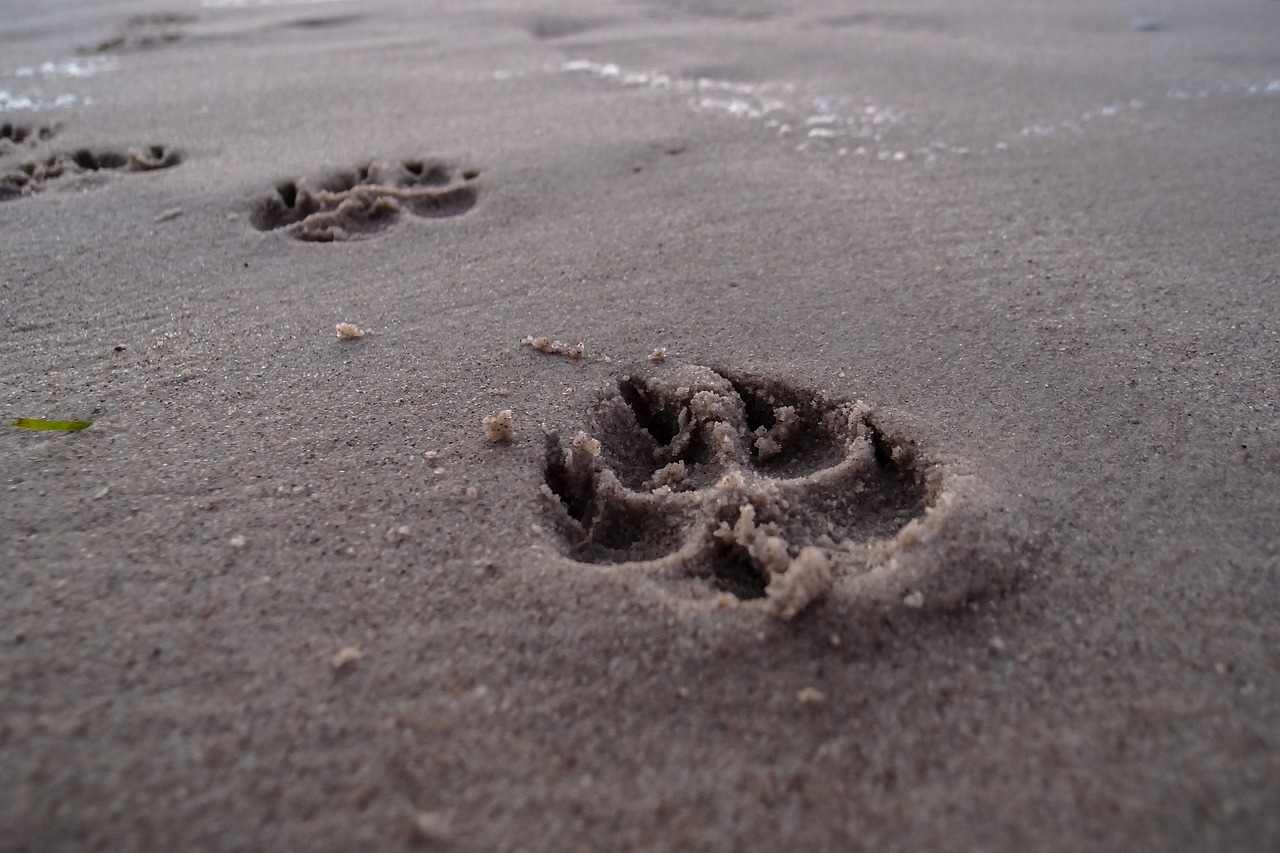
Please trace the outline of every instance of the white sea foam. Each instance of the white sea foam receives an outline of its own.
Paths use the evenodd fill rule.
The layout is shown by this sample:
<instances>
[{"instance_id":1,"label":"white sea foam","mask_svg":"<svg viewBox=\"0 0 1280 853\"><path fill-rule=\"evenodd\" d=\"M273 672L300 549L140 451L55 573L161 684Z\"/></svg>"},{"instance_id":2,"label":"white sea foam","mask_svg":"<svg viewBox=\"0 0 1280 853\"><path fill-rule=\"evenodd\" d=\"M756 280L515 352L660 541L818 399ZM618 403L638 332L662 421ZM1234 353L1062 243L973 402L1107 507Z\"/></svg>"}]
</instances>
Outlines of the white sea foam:
<instances>
[{"instance_id":1,"label":"white sea foam","mask_svg":"<svg viewBox=\"0 0 1280 853\"><path fill-rule=\"evenodd\" d=\"M200 0L203 8L239 8L277 6L292 6L309 5L336 2L345 2L349 0Z\"/></svg>"},{"instance_id":2,"label":"white sea foam","mask_svg":"<svg viewBox=\"0 0 1280 853\"><path fill-rule=\"evenodd\" d=\"M119 66L119 58L112 56L100 56L84 58L74 58L56 62L45 62L38 66L28 66L17 68L13 73L18 77L67 78L87 78L103 72L116 70Z\"/></svg>"},{"instance_id":3,"label":"white sea foam","mask_svg":"<svg viewBox=\"0 0 1280 853\"><path fill-rule=\"evenodd\" d=\"M89 98L70 93L65 93L49 98L39 95L31 95L15 94L5 90L0 90L0 112L17 111L42 111L73 106L77 104L87 105L93 102Z\"/></svg>"},{"instance_id":4,"label":"white sea foam","mask_svg":"<svg viewBox=\"0 0 1280 853\"><path fill-rule=\"evenodd\" d=\"M660 89L686 95L688 105L696 110L720 113L733 118L762 121L765 127L780 136L793 134L793 128L803 128L807 139L826 147L823 143L844 139L866 139L883 142L886 129L902 121L904 115L899 111L867 100L850 110L841 113L837 99L827 97L805 97L798 94L796 84L777 82L746 82L704 77L682 78L651 70L628 70L616 63L577 59L564 62L557 69L562 72L585 74L629 87ZM799 150L810 150L803 143Z\"/></svg>"},{"instance_id":5,"label":"white sea foam","mask_svg":"<svg viewBox=\"0 0 1280 853\"><path fill-rule=\"evenodd\" d=\"M842 156L874 154L876 161L888 163L911 161L935 162L940 155L968 156L970 152L994 154L1008 151L1017 144L1058 135L1083 136L1088 125L1120 119L1126 114L1148 109L1156 97L1128 97L1099 105L1067 119L1029 123L1016 132L983 144L963 145L939 141L907 150L890 147L903 132L895 127L906 120L905 113L867 97L859 105L854 97L814 96L807 98L799 94L797 84L778 82L746 82L707 78L679 78L655 71L630 71L615 63L577 59L562 63L555 71L586 74L628 87L667 90L687 96L686 104L696 110L719 113L737 119L757 120L776 137L804 136L793 148L801 152L831 152ZM1280 94L1280 79L1260 82L1223 85L1214 91L1173 89L1164 94L1165 100L1182 101L1228 96L1249 97Z\"/></svg>"}]
</instances>

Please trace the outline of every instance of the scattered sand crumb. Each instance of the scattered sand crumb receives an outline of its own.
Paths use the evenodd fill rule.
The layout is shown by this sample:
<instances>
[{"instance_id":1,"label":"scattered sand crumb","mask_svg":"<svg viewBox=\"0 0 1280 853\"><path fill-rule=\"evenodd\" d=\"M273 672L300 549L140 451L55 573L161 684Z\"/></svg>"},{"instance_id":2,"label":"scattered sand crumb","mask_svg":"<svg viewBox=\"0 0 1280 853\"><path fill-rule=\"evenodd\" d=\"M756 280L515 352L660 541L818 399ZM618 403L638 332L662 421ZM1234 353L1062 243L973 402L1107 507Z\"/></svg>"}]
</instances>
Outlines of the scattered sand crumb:
<instances>
[{"instance_id":1,"label":"scattered sand crumb","mask_svg":"<svg viewBox=\"0 0 1280 853\"><path fill-rule=\"evenodd\" d=\"M184 211L182 207L176 207L165 210L153 218L153 222L160 223L175 219L183 215Z\"/></svg>"},{"instance_id":2,"label":"scattered sand crumb","mask_svg":"<svg viewBox=\"0 0 1280 853\"><path fill-rule=\"evenodd\" d=\"M451 834L447 821L444 816L437 812L420 812L414 816L411 828L411 836L413 841L426 844L439 844L449 841Z\"/></svg>"},{"instance_id":3,"label":"scattered sand crumb","mask_svg":"<svg viewBox=\"0 0 1280 853\"><path fill-rule=\"evenodd\" d=\"M506 408L495 415L483 417L482 422L485 429L487 440L491 443L507 444L514 440L514 416L512 410Z\"/></svg>"},{"instance_id":4,"label":"scattered sand crumb","mask_svg":"<svg viewBox=\"0 0 1280 853\"><path fill-rule=\"evenodd\" d=\"M800 689L796 694L798 701L802 704L812 706L822 704L826 699L826 695L821 691L811 686Z\"/></svg>"},{"instance_id":5,"label":"scattered sand crumb","mask_svg":"<svg viewBox=\"0 0 1280 853\"><path fill-rule=\"evenodd\" d=\"M424 452L423 456L425 460L430 461L435 461L439 455L438 451L431 450Z\"/></svg>"},{"instance_id":6,"label":"scattered sand crumb","mask_svg":"<svg viewBox=\"0 0 1280 853\"><path fill-rule=\"evenodd\" d=\"M596 439L590 437L583 431L579 431L572 440L573 447L588 454L592 458L599 457L602 451L601 443Z\"/></svg>"},{"instance_id":7,"label":"scattered sand crumb","mask_svg":"<svg viewBox=\"0 0 1280 853\"><path fill-rule=\"evenodd\" d=\"M465 493L468 498L474 498L478 497L479 492L477 487L471 486L466 488Z\"/></svg>"},{"instance_id":8,"label":"scattered sand crumb","mask_svg":"<svg viewBox=\"0 0 1280 853\"><path fill-rule=\"evenodd\" d=\"M334 669L339 671L347 669L353 666L363 657L363 653L356 647L349 646L342 649L332 657L331 664Z\"/></svg>"},{"instance_id":9,"label":"scattered sand crumb","mask_svg":"<svg viewBox=\"0 0 1280 853\"><path fill-rule=\"evenodd\" d=\"M586 354L585 343L581 342L575 345L570 345L558 340L554 340L541 336L529 336L521 340L521 345L530 347L539 352L550 354L557 354L566 355L575 360L584 358Z\"/></svg>"},{"instance_id":10,"label":"scattered sand crumb","mask_svg":"<svg viewBox=\"0 0 1280 853\"><path fill-rule=\"evenodd\" d=\"M669 491L682 487L685 483L688 475L687 467L683 461L676 461L665 466L654 472L653 477L644 485L649 489L654 490L665 487Z\"/></svg>"},{"instance_id":11,"label":"scattered sand crumb","mask_svg":"<svg viewBox=\"0 0 1280 853\"><path fill-rule=\"evenodd\" d=\"M659 363L663 362L667 359L668 351L666 347L657 347L648 355L648 360L655 363Z\"/></svg>"},{"instance_id":12,"label":"scattered sand crumb","mask_svg":"<svg viewBox=\"0 0 1280 853\"><path fill-rule=\"evenodd\" d=\"M342 322L335 325L338 338L345 340L352 340L361 338L365 335L365 331L354 324Z\"/></svg>"},{"instance_id":13,"label":"scattered sand crumb","mask_svg":"<svg viewBox=\"0 0 1280 853\"><path fill-rule=\"evenodd\" d=\"M521 340L521 345L530 347L540 352L549 353L553 352L553 345L550 339L543 337L528 336Z\"/></svg>"},{"instance_id":14,"label":"scattered sand crumb","mask_svg":"<svg viewBox=\"0 0 1280 853\"><path fill-rule=\"evenodd\" d=\"M907 608L918 609L923 608L924 602L924 596L922 592L918 590L913 590L902 598L902 602Z\"/></svg>"},{"instance_id":15,"label":"scattered sand crumb","mask_svg":"<svg viewBox=\"0 0 1280 853\"><path fill-rule=\"evenodd\" d=\"M229 543L233 548L243 548L247 543L246 537L242 535L235 535L230 538Z\"/></svg>"}]
</instances>

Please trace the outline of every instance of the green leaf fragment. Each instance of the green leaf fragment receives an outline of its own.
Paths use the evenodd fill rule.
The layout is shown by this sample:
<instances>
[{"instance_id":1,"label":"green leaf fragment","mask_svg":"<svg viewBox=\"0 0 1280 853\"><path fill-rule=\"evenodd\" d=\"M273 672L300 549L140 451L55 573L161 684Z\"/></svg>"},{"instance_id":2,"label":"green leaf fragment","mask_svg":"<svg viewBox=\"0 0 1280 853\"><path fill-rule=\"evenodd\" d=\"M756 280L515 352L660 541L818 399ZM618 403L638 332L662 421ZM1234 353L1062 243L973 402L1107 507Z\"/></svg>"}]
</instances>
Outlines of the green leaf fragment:
<instances>
[{"instance_id":1,"label":"green leaf fragment","mask_svg":"<svg viewBox=\"0 0 1280 853\"><path fill-rule=\"evenodd\" d=\"M71 421L49 420L34 418L17 418L12 425L17 428L44 431L79 431L91 425L93 421Z\"/></svg>"}]
</instances>

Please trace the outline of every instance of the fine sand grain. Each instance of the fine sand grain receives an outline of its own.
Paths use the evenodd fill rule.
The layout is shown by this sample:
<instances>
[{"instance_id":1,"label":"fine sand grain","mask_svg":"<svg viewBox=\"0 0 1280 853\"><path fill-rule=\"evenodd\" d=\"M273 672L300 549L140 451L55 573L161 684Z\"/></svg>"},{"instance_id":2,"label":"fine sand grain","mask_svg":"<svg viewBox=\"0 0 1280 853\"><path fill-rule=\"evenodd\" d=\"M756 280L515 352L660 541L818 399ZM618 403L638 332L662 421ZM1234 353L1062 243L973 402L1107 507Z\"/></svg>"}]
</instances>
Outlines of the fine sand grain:
<instances>
[{"instance_id":1,"label":"fine sand grain","mask_svg":"<svg viewBox=\"0 0 1280 853\"><path fill-rule=\"evenodd\" d=\"M0 850L1242 850L1280 850L1280 192L1280 4L1270 0L1201 3L679 0L418 3L407 0L12 0L0 26ZM12 428L22 418L92 424L77 431Z\"/></svg>"}]
</instances>

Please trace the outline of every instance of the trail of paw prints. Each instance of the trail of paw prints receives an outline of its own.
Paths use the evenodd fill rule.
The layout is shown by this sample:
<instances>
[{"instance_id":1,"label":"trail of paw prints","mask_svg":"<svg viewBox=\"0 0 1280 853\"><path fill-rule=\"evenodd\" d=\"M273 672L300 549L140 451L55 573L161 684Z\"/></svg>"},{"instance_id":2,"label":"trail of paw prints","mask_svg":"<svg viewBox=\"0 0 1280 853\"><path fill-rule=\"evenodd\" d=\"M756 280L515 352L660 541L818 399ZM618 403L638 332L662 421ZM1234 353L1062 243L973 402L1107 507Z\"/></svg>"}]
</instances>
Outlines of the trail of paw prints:
<instances>
[{"instance_id":1,"label":"trail of paw prints","mask_svg":"<svg viewBox=\"0 0 1280 853\"><path fill-rule=\"evenodd\" d=\"M316 180L314 184L306 179L286 181L277 185L273 194L257 201L250 214L250 222L261 231L284 231L297 239L312 242L331 242L372 236L391 228L405 215L427 218L451 217L465 213L475 205L478 195L475 181L480 172L469 168L458 172L443 161L432 159L411 159L396 163L375 161Z\"/></svg>"},{"instance_id":2,"label":"trail of paw prints","mask_svg":"<svg viewBox=\"0 0 1280 853\"><path fill-rule=\"evenodd\" d=\"M578 563L629 567L676 581L694 580L714 591L713 602L758 607L788 621L825 596L837 596L845 607L943 611L1007 582L1018 564L973 526L984 523L991 500L980 480L956 468L922 458L911 439L885 431L870 408L741 372L697 366L663 366L624 376L596 403L590 427L565 442L556 431L547 433L544 497L563 554Z\"/></svg>"},{"instance_id":3,"label":"trail of paw prints","mask_svg":"<svg viewBox=\"0 0 1280 853\"><path fill-rule=\"evenodd\" d=\"M125 150L97 149L82 148L74 151L57 153L41 158L31 158L0 172L0 202L33 195L62 180L98 173L126 173L151 171L173 167L182 161L178 152L164 145L149 145Z\"/></svg>"},{"instance_id":4,"label":"trail of paw prints","mask_svg":"<svg viewBox=\"0 0 1280 853\"><path fill-rule=\"evenodd\" d=\"M167 45L182 40L186 35L185 26L196 22L196 16L183 13L154 13L137 15L128 19L116 34L93 44L80 47L77 52L82 55L89 55L138 51Z\"/></svg>"}]
</instances>

